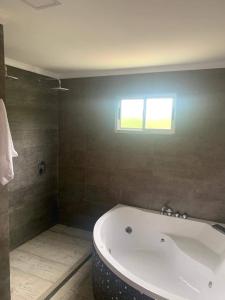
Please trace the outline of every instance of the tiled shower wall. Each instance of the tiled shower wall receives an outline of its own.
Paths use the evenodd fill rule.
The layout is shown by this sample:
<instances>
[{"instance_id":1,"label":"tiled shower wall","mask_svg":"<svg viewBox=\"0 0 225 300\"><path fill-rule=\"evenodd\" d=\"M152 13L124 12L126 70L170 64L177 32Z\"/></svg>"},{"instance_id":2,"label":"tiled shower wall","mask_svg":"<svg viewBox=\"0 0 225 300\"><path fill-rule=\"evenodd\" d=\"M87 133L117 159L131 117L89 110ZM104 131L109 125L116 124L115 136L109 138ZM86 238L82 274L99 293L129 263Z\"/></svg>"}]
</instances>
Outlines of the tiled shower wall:
<instances>
[{"instance_id":1,"label":"tiled shower wall","mask_svg":"<svg viewBox=\"0 0 225 300\"><path fill-rule=\"evenodd\" d=\"M8 199L7 190L0 185L0 300L10 300L9 275L9 237L8 214ZM5 82L4 61L4 53L3 32L3 28L0 23L0 98L5 98Z\"/></svg>"},{"instance_id":2,"label":"tiled shower wall","mask_svg":"<svg viewBox=\"0 0 225 300\"><path fill-rule=\"evenodd\" d=\"M19 80L6 79L6 106L14 144L19 156L14 159L15 174L15 178L8 186L10 233L10 245L12 249L43 231L53 225L56 221L57 216L58 166L58 101L57 94L50 88L57 84L44 76L11 67L8 67L8 73L19 78ZM39 175L38 168L38 164L42 161L46 162L46 173Z\"/></svg>"},{"instance_id":3,"label":"tiled shower wall","mask_svg":"<svg viewBox=\"0 0 225 300\"><path fill-rule=\"evenodd\" d=\"M61 222L82 227L90 228L101 214L116 204L121 203L158 210L165 204L171 205L175 209L185 212L194 217L217 221L225 222L225 69L188 71L122 76L64 80L63 84L71 90L61 94L60 107L60 214ZM176 112L176 131L174 135L146 135L131 133L115 133L115 115L118 98L139 96L145 94L167 94L175 93L177 97Z\"/></svg>"}]
</instances>

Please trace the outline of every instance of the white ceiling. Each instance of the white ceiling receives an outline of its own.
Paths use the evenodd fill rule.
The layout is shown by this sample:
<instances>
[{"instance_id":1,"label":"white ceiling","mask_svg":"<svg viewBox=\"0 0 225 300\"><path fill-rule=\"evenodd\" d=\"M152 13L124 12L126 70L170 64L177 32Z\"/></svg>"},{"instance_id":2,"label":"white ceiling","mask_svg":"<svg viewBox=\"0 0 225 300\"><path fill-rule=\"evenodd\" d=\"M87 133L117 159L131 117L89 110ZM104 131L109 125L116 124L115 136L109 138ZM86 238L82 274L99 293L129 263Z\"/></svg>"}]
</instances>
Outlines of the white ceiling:
<instances>
[{"instance_id":1,"label":"white ceiling","mask_svg":"<svg viewBox=\"0 0 225 300\"><path fill-rule=\"evenodd\" d=\"M5 52L9 62L23 66L35 66L37 71L45 70L51 74L59 75L61 78L109 74L118 74L165 70L225 67L225 0L60 0L61 5L40 10L36 10L19 0L0 0L0 22L4 24L5 36Z\"/></svg>"}]
</instances>

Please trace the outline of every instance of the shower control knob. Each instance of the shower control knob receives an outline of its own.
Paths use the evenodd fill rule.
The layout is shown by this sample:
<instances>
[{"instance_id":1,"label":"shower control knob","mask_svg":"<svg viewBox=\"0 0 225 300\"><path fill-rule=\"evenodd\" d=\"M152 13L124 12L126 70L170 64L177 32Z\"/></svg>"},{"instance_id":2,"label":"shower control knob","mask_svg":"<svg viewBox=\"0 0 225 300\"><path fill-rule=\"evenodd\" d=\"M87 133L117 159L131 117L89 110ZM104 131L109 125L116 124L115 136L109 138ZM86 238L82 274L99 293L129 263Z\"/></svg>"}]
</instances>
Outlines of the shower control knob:
<instances>
[{"instance_id":1,"label":"shower control knob","mask_svg":"<svg viewBox=\"0 0 225 300\"><path fill-rule=\"evenodd\" d=\"M188 216L185 212L182 216L183 219L187 219L188 217Z\"/></svg>"},{"instance_id":2,"label":"shower control knob","mask_svg":"<svg viewBox=\"0 0 225 300\"><path fill-rule=\"evenodd\" d=\"M166 213L167 207L165 206L163 206L161 210L161 214L164 215Z\"/></svg>"},{"instance_id":3,"label":"shower control knob","mask_svg":"<svg viewBox=\"0 0 225 300\"><path fill-rule=\"evenodd\" d=\"M173 215L177 218L179 218L181 216L179 212L177 212Z\"/></svg>"},{"instance_id":4,"label":"shower control knob","mask_svg":"<svg viewBox=\"0 0 225 300\"><path fill-rule=\"evenodd\" d=\"M40 161L38 164L38 172L40 176L44 174L46 171L46 163L44 161Z\"/></svg>"},{"instance_id":5,"label":"shower control knob","mask_svg":"<svg viewBox=\"0 0 225 300\"><path fill-rule=\"evenodd\" d=\"M167 211L166 211L168 216L172 216L173 214L173 210L170 208L168 208Z\"/></svg>"}]
</instances>

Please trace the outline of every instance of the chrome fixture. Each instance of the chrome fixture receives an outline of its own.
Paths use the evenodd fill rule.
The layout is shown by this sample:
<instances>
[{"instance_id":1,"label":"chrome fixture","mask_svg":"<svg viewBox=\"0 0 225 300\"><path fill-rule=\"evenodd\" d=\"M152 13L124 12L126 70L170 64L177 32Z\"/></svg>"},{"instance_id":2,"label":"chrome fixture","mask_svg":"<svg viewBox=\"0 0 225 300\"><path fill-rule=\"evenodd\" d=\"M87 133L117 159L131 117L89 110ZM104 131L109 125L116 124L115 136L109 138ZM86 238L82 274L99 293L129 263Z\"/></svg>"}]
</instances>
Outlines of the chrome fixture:
<instances>
[{"instance_id":1,"label":"chrome fixture","mask_svg":"<svg viewBox=\"0 0 225 300\"><path fill-rule=\"evenodd\" d=\"M181 217L184 219L187 219L188 217L187 213L184 213L184 215L183 213Z\"/></svg>"},{"instance_id":2,"label":"chrome fixture","mask_svg":"<svg viewBox=\"0 0 225 300\"><path fill-rule=\"evenodd\" d=\"M166 213L167 207L165 206L164 205L161 209L161 214L164 215Z\"/></svg>"},{"instance_id":3,"label":"chrome fixture","mask_svg":"<svg viewBox=\"0 0 225 300\"><path fill-rule=\"evenodd\" d=\"M166 212L168 216L172 216L173 214L173 209L169 208L166 210Z\"/></svg>"},{"instance_id":4,"label":"chrome fixture","mask_svg":"<svg viewBox=\"0 0 225 300\"><path fill-rule=\"evenodd\" d=\"M52 90L63 91L67 91L70 89L62 87L61 84L61 80L60 79L56 80L58 79L53 79L58 81L58 86L53 88L52 89Z\"/></svg>"},{"instance_id":5,"label":"chrome fixture","mask_svg":"<svg viewBox=\"0 0 225 300\"><path fill-rule=\"evenodd\" d=\"M8 72L7 66L5 64L5 75L6 79L10 79L17 80L20 78L13 76L9 75Z\"/></svg>"},{"instance_id":6,"label":"chrome fixture","mask_svg":"<svg viewBox=\"0 0 225 300\"><path fill-rule=\"evenodd\" d=\"M173 215L177 218L179 218L181 216L179 212L178 211Z\"/></svg>"},{"instance_id":7,"label":"chrome fixture","mask_svg":"<svg viewBox=\"0 0 225 300\"><path fill-rule=\"evenodd\" d=\"M163 215L172 216L173 215L173 211L172 208L165 206L163 206L161 210L161 214Z\"/></svg>"},{"instance_id":8,"label":"chrome fixture","mask_svg":"<svg viewBox=\"0 0 225 300\"><path fill-rule=\"evenodd\" d=\"M40 161L38 164L38 173L40 176L44 174L46 171L46 165L45 161Z\"/></svg>"},{"instance_id":9,"label":"chrome fixture","mask_svg":"<svg viewBox=\"0 0 225 300\"><path fill-rule=\"evenodd\" d=\"M173 212L175 211L171 208L167 206L163 206L161 210L161 214L164 215L169 216L173 216L177 218L181 218L186 219L188 218L188 214L186 213L180 214L180 212L179 211Z\"/></svg>"}]
</instances>

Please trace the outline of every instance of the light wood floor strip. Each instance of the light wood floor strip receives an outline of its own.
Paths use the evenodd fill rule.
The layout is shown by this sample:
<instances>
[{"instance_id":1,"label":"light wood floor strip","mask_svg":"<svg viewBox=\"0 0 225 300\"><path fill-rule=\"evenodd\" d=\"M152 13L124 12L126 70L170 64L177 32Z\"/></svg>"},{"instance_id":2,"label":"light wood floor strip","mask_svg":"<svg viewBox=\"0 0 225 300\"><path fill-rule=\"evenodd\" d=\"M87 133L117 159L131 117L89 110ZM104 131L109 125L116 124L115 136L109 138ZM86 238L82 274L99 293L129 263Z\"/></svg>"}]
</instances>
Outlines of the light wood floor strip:
<instances>
[{"instance_id":1,"label":"light wood floor strip","mask_svg":"<svg viewBox=\"0 0 225 300\"><path fill-rule=\"evenodd\" d=\"M61 224L56 224L58 225L53 226L50 230L54 232L60 233L71 236L79 238L90 241L92 241L92 234L91 232L76 228L69 227Z\"/></svg>"},{"instance_id":2,"label":"light wood floor strip","mask_svg":"<svg viewBox=\"0 0 225 300\"><path fill-rule=\"evenodd\" d=\"M73 237L65 236L65 235L49 231L46 231L38 236L32 240L19 247L18 249L51 260L56 262L65 264L69 266L73 265L74 263L84 256L87 256L88 253L90 253L90 242Z\"/></svg>"},{"instance_id":3,"label":"light wood floor strip","mask_svg":"<svg viewBox=\"0 0 225 300\"><path fill-rule=\"evenodd\" d=\"M93 295L92 289L91 270L91 260L89 260L89 261L85 263L77 273L59 290L57 294L56 294L50 299L53 300L94 300Z\"/></svg>"},{"instance_id":4,"label":"light wood floor strip","mask_svg":"<svg viewBox=\"0 0 225 300\"><path fill-rule=\"evenodd\" d=\"M45 299L41 296L45 295L50 288L52 284L52 283L46 280L44 280L36 276L29 274L26 273L16 268L12 267L10 271L11 275L11 280L12 284L11 291L11 300L16 300L21 299L28 300L36 300Z\"/></svg>"},{"instance_id":5,"label":"light wood floor strip","mask_svg":"<svg viewBox=\"0 0 225 300\"><path fill-rule=\"evenodd\" d=\"M61 225L57 225L27 242L11 252L10 256L11 276L11 286L12 300L40 300L44 299L66 278L91 254L91 244L90 239L87 239L88 233L82 233L78 230ZM82 239L82 234L86 237Z\"/></svg>"},{"instance_id":6,"label":"light wood floor strip","mask_svg":"<svg viewBox=\"0 0 225 300\"><path fill-rule=\"evenodd\" d=\"M11 266L21 270L26 273L29 274L37 276L41 278L49 281L53 283L57 281L59 279L58 278L62 277L64 273L68 271L68 266L61 263L57 263L52 261L45 258L40 257L33 254L28 253L21 250L15 250L11 252L10 256L10 260Z\"/></svg>"}]
</instances>

